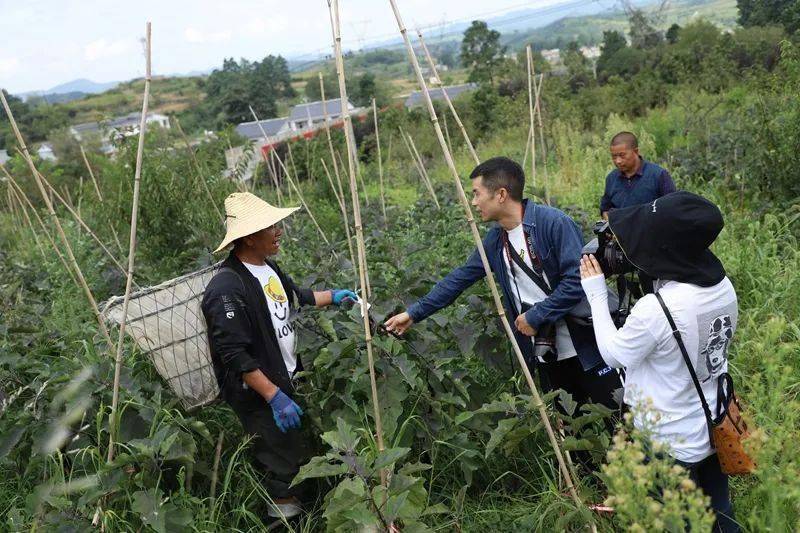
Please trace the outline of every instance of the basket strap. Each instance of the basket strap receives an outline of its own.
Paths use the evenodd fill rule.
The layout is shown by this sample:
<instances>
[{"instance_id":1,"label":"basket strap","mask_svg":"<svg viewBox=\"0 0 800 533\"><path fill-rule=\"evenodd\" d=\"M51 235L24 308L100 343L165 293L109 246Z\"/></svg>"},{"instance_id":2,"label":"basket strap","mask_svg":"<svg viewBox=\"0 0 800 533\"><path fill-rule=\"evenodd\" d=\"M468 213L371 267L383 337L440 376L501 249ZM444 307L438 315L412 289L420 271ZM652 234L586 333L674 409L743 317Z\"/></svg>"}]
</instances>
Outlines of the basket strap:
<instances>
[{"instance_id":1,"label":"basket strap","mask_svg":"<svg viewBox=\"0 0 800 533\"><path fill-rule=\"evenodd\" d=\"M710 441L713 448L713 418L711 414L710 409L703 393L701 386L682 339L682 337L675 323L673 318L660 294L656 291L655 295L669 323L673 335L676 340L682 355L700 399L706 418Z\"/></svg>"}]
</instances>

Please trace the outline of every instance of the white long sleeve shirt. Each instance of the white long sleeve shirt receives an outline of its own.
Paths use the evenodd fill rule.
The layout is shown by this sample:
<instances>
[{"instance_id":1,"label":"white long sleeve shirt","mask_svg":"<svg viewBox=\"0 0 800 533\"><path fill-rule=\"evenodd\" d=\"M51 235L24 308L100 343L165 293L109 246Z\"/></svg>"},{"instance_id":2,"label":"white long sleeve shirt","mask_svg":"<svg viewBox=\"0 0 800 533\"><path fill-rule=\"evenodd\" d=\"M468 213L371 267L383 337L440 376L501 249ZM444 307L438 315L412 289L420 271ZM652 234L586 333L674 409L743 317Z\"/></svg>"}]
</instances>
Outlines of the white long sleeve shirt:
<instances>
[{"instance_id":1,"label":"white long sleeve shirt","mask_svg":"<svg viewBox=\"0 0 800 533\"><path fill-rule=\"evenodd\" d=\"M675 459L690 463L697 462L712 454L706 420L698 394L668 322L654 294L644 296L633 307L624 326L618 330L614 325L607 306L607 292L604 275L581 280L592 310L593 325L599 350L608 365L626 370L624 402L633 408L636 428L651 430L653 439L668 445ZM712 412L716 416L717 378L727 370L727 351L736 328L738 317L737 298L730 280L726 277L717 285L706 287L671 281L657 284L659 292L675 321Z\"/></svg>"}]
</instances>

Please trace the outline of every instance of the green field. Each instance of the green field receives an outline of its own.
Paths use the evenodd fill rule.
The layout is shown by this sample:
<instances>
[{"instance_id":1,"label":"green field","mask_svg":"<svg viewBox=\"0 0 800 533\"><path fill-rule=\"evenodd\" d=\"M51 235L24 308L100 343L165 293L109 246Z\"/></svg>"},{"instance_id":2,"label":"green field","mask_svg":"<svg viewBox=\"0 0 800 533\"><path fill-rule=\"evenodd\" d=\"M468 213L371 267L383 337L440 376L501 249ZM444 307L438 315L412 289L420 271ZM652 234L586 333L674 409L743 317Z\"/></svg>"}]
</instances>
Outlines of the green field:
<instances>
[{"instance_id":1,"label":"green field","mask_svg":"<svg viewBox=\"0 0 800 533\"><path fill-rule=\"evenodd\" d=\"M740 322L731 349L731 371L755 435L746 445L759 465L754 475L731 480L736 516L745 532L779 532L800 530L800 456L791 450L800 437L800 247L800 188L795 171L800 165L800 48L774 29L751 28L726 36L706 25L694 24L675 43L640 52L643 68L628 75L576 83L585 70L545 78L543 105L545 151L538 149L535 177L526 158L529 111L526 88L500 90L486 85L455 104L481 159L503 154L523 163L529 174L525 194L539 203L545 198L574 218L588 241L609 162L609 137L624 129L638 134L642 155L669 168L679 188L705 195L721 208L726 226L713 248L737 290ZM528 390L498 323L487 284L477 283L449 307L414 328L406 341L374 335L378 398L387 449L378 451L363 324L357 310L308 310L298 321L298 354L306 368L297 392L305 432L319 454L301 473L320 494L305 517L282 527L288 531L382 531L391 523L404 531L585 531L591 522L601 531L705 531L710 521L703 498L664 457L647 457L647 439L622 422L611 436L603 423L610 413L597 406L559 415L553 404L571 405L568 397L547 395L548 415L566 426L565 449L588 451L603 466L599 472L579 471L578 489L582 503L612 503L614 515L594 513L570 500ZM251 445L231 410L219 402L191 411L184 409L143 350L128 339L123 343L119 422L110 423L115 348L104 339L48 212L25 162L16 156L6 168L30 199L35 210L20 208L5 177L0 205L0 529L11 531L86 531L95 518L106 532L261 531L268 527L266 493L248 457ZM379 319L407 306L471 253L474 245L427 111L388 108L379 115L387 216L382 216L377 153L371 116L354 124L364 186L360 198L374 316ZM221 177L231 139L225 131L187 153L173 132L154 130L145 138L134 281L144 288L209 265L219 259L211 254L224 233L216 207L243 185ZM321 157L333 168L324 135L280 149L331 246L327 246L303 210L288 220L278 261L299 284L319 289L356 286L339 206L322 171ZM123 140L115 159L89 153L101 195L86 176L79 153L38 166L120 263L126 260L137 139ZM124 292L125 274L60 204L56 215L96 301ZM451 116L443 117L462 185L475 165ZM400 126L413 137L442 207L436 208L398 136ZM262 165L253 191L273 204L279 200ZM191 87L156 78L152 94L189 94ZM298 195L283 182L282 195L288 205L299 205ZM334 131L333 148L346 155L343 133ZM111 434L116 435L115 460L106 462ZM392 472L387 490L380 483L383 468ZM220 462L215 466L215 450L222 439Z\"/></svg>"}]
</instances>

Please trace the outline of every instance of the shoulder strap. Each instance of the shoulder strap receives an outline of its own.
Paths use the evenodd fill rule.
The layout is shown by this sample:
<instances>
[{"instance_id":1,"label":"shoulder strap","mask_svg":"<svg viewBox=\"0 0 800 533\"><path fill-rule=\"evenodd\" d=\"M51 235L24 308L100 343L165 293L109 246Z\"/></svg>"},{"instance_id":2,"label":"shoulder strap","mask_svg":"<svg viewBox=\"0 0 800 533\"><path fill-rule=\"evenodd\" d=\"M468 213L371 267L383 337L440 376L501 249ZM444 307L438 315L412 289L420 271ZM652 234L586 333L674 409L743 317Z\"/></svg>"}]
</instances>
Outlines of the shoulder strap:
<instances>
[{"instance_id":1,"label":"shoulder strap","mask_svg":"<svg viewBox=\"0 0 800 533\"><path fill-rule=\"evenodd\" d=\"M525 274L547 295L552 294L552 291L543 278L543 276L538 275L534 270L525 263L513 247L506 241L507 250L513 262L522 269Z\"/></svg>"},{"instance_id":2,"label":"shoulder strap","mask_svg":"<svg viewBox=\"0 0 800 533\"><path fill-rule=\"evenodd\" d=\"M236 277L239 281L242 287L243 291L247 292L243 281L240 275L232 268L225 266L224 266L219 269L218 273L225 272L229 272L235 275Z\"/></svg>"},{"instance_id":3,"label":"shoulder strap","mask_svg":"<svg viewBox=\"0 0 800 533\"><path fill-rule=\"evenodd\" d=\"M656 291L655 295L667 319L672 330L672 334L676 340L682 355L700 399L706 419L709 433L710 441L713 448L713 439L712 424L713 418L711 414L710 409L703 393L701 386L682 339L674 320L660 294Z\"/></svg>"}]
</instances>

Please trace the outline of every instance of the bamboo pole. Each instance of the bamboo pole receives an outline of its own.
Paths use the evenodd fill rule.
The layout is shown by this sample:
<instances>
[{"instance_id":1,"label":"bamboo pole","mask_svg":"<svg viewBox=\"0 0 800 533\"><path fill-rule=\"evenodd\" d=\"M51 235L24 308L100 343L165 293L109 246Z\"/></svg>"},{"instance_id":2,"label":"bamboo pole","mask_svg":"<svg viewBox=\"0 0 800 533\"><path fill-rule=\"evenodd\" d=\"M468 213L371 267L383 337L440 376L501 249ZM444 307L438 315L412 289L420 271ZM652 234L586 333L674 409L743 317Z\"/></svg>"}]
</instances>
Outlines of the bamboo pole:
<instances>
[{"instance_id":1,"label":"bamboo pole","mask_svg":"<svg viewBox=\"0 0 800 533\"><path fill-rule=\"evenodd\" d=\"M417 161L424 177L427 187L433 198L437 208L441 208L431 180L423 161L422 157L418 151L412 136L406 132L406 135L410 144L413 154Z\"/></svg>"},{"instance_id":2,"label":"bamboo pole","mask_svg":"<svg viewBox=\"0 0 800 533\"><path fill-rule=\"evenodd\" d=\"M283 206L283 201L282 192L276 174L274 167L270 167L271 161L269 161L263 151L262 146L259 146L258 149L265 163L268 167L268 170L273 170L270 174L273 181L273 185L275 186L279 206ZM255 121L264 138L265 143L269 143L269 137L263 127L260 120L252 106L248 106ZM253 180L255 180L254 176Z\"/></svg>"},{"instance_id":3,"label":"bamboo pole","mask_svg":"<svg viewBox=\"0 0 800 533\"><path fill-rule=\"evenodd\" d=\"M540 142L540 146L542 161L542 165L544 173L545 201L550 206L550 186L549 173L547 163L547 155L541 108L541 101L542 87L544 78L544 74L539 74L539 82L536 87L535 96L536 103L535 108L539 132Z\"/></svg>"},{"instance_id":4,"label":"bamboo pole","mask_svg":"<svg viewBox=\"0 0 800 533\"><path fill-rule=\"evenodd\" d=\"M11 181L7 182L9 195L14 198L16 202L17 202L24 217L25 221L31 232L37 248L46 262L47 257L42 246L31 220L23 201L14 187Z\"/></svg>"},{"instance_id":5,"label":"bamboo pole","mask_svg":"<svg viewBox=\"0 0 800 533\"><path fill-rule=\"evenodd\" d=\"M73 217L78 223L102 249L120 271L124 274L126 274L126 269L114 256L104 243L100 239L92 229L87 225L78 212L63 198L46 178L39 172L39 177L42 181Z\"/></svg>"},{"instance_id":6,"label":"bamboo pole","mask_svg":"<svg viewBox=\"0 0 800 533\"><path fill-rule=\"evenodd\" d=\"M339 170L335 155L335 151L332 142L332 137L330 131L330 126L329 117L327 110L326 97L322 72L317 73L319 77L323 114L327 141L334 170L334 173L337 179L339 186L340 195L343 195Z\"/></svg>"},{"instance_id":7,"label":"bamboo pole","mask_svg":"<svg viewBox=\"0 0 800 533\"><path fill-rule=\"evenodd\" d=\"M116 245L122 255L126 254L122 246L117 232L113 224L109 224L110 229Z\"/></svg>"},{"instance_id":8,"label":"bamboo pole","mask_svg":"<svg viewBox=\"0 0 800 533\"><path fill-rule=\"evenodd\" d=\"M523 169L527 165L527 161L530 151L531 135L532 137L533 131L529 124L529 126L528 135L525 144L525 151L522 165Z\"/></svg>"},{"instance_id":9,"label":"bamboo pole","mask_svg":"<svg viewBox=\"0 0 800 533\"><path fill-rule=\"evenodd\" d=\"M533 82L534 84L532 70L533 66L531 45L526 45L527 69L528 91L530 127L532 132L530 147L531 149L531 165L532 187L536 186L536 141L535 124L534 105Z\"/></svg>"},{"instance_id":10,"label":"bamboo pole","mask_svg":"<svg viewBox=\"0 0 800 533\"><path fill-rule=\"evenodd\" d=\"M127 319L127 315L133 283L137 230L141 175L146 126L146 118L148 110L151 75L151 23L147 21L145 44L146 68L143 99L134 177L133 196L132 201L126 286L122 308L122 319L120 325L116 353L111 412L109 419L109 439L107 461L111 462L114 457L114 435L118 420L118 411L119 389L122 364L122 356Z\"/></svg>"},{"instance_id":11,"label":"bamboo pole","mask_svg":"<svg viewBox=\"0 0 800 533\"><path fill-rule=\"evenodd\" d=\"M42 232L46 237L67 272L76 284L76 285L80 285L72 270L69 266L43 221L39 215L38 212L24 191L5 168L5 167L0 166L3 170L12 185L15 187L18 194L24 201L30 209L37 221Z\"/></svg>"},{"instance_id":12,"label":"bamboo pole","mask_svg":"<svg viewBox=\"0 0 800 533\"><path fill-rule=\"evenodd\" d=\"M209 498L212 509L215 503L219 468L222 450L224 435L224 431L220 431L217 442L212 470L210 493Z\"/></svg>"},{"instance_id":13,"label":"bamboo pole","mask_svg":"<svg viewBox=\"0 0 800 533\"><path fill-rule=\"evenodd\" d=\"M379 174L380 197L382 213L385 227L387 218L386 213L385 194L383 176L383 170L380 139L379 134L377 109L375 97L372 100L372 104L374 120L374 125L377 149L377 154Z\"/></svg>"},{"instance_id":14,"label":"bamboo pole","mask_svg":"<svg viewBox=\"0 0 800 533\"><path fill-rule=\"evenodd\" d=\"M400 15L395 0L389 0L396 19L399 30L405 42L407 51L425 100L437 138L441 147L448 167L452 175L468 223L485 272L486 279L489 285L498 314L506 334L509 339L532 395L533 404L536 408L546 430L548 438L555 453L559 468L564 476L568 488L572 498L578 506L583 506L574 484L546 409L519 346L504 310L496 284L486 254L479 231L475 222L469 202L465 193L452 156L448 150L435 110L418 62Z\"/></svg>"},{"instance_id":15,"label":"bamboo pole","mask_svg":"<svg viewBox=\"0 0 800 533\"><path fill-rule=\"evenodd\" d=\"M343 197L339 195L330 173L324 159L320 158L326 177L337 200L337 202L340 207L348 248L349 255L353 269L356 269L356 257L352 243L352 237L348 221L347 208Z\"/></svg>"},{"instance_id":16,"label":"bamboo pole","mask_svg":"<svg viewBox=\"0 0 800 533\"><path fill-rule=\"evenodd\" d=\"M85 151L82 145L79 144L79 146L82 158L89 173L99 200L102 202L104 201L97 181L95 175L86 155Z\"/></svg>"},{"instance_id":17,"label":"bamboo pole","mask_svg":"<svg viewBox=\"0 0 800 533\"><path fill-rule=\"evenodd\" d=\"M372 345L372 338L369 320L368 288L366 275L367 267L365 244L356 182L355 141L352 130L348 126L352 119L348 112L342 112L345 123L345 135L348 148L348 165L350 189L355 224L359 266L358 270L361 284L361 304L366 345L376 436L376 440L379 452L384 450L383 431ZM341 103L343 107L348 100L345 81L344 64L342 56L338 0L332 0L332 26L334 34L334 48ZM381 471L381 480L384 487L388 486L388 476L385 470Z\"/></svg>"},{"instance_id":18,"label":"bamboo pole","mask_svg":"<svg viewBox=\"0 0 800 533\"><path fill-rule=\"evenodd\" d=\"M114 346L100 312L96 301L78 264L68 239L54 209L49 195L39 178L39 174L5 97L4 91L0 88L0 99L18 143L32 175L47 207L48 211L66 252L71 266L78 279L78 284L84 293L98 322L100 332L110 347Z\"/></svg>"},{"instance_id":19,"label":"bamboo pole","mask_svg":"<svg viewBox=\"0 0 800 533\"><path fill-rule=\"evenodd\" d=\"M326 164L325 163L324 159L320 158L326 177L336 198L342 214L342 218L346 236L351 264L355 270L357 264L356 262L355 255L352 243L352 238L349 226L347 214L347 208L343 198L339 194Z\"/></svg>"},{"instance_id":20,"label":"bamboo pole","mask_svg":"<svg viewBox=\"0 0 800 533\"><path fill-rule=\"evenodd\" d=\"M448 149L452 154L453 150L453 149L448 126L447 119L447 115L446 113L442 115L443 121L444 131L448 148Z\"/></svg>"},{"instance_id":21,"label":"bamboo pole","mask_svg":"<svg viewBox=\"0 0 800 533\"><path fill-rule=\"evenodd\" d=\"M334 257L338 257L330 242L314 216L308 205L305 201L302 194L299 189L284 163L277 155L276 159L286 175L287 180L296 193L301 204L309 215L313 223L323 240L332 250Z\"/></svg>"},{"instance_id":22,"label":"bamboo pole","mask_svg":"<svg viewBox=\"0 0 800 533\"><path fill-rule=\"evenodd\" d=\"M400 128L400 133L408 152L420 176L421 180L432 197L437 208L440 208L439 202L426 171L423 163L414 145L411 136Z\"/></svg>"},{"instance_id":23,"label":"bamboo pole","mask_svg":"<svg viewBox=\"0 0 800 533\"><path fill-rule=\"evenodd\" d=\"M292 141L287 141L285 144L287 149L288 157L291 169L292 176L299 182L300 178L293 156L293 152L291 147ZM290 190L291 192L291 187Z\"/></svg>"},{"instance_id":24,"label":"bamboo pole","mask_svg":"<svg viewBox=\"0 0 800 533\"><path fill-rule=\"evenodd\" d=\"M198 160L194 151L191 146L188 138L183 130L177 117L175 117L174 120L178 131L183 141L194 167L196 171L196 178L201 184L211 204L217 213L220 220L225 220L225 216L217 205L209 188Z\"/></svg>"},{"instance_id":25,"label":"bamboo pole","mask_svg":"<svg viewBox=\"0 0 800 533\"><path fill-rule=\"evenodd\" d=\"M345 204L344 204L342 199L339 195L337 188L332 179L326 163L325 164L324 158L320 158L323 168L325 174L329 184L330 185L338 204L343 209Z\"/></svg>"},{"instance_id":26,"label":"bamboo pole","mask_svg":"<svg viewBox=\"0 0 800 533\"><path fill-rule=\"evenodd\" d=\"M471 155L476 165L480 164L480 160L465 128L458 114L455 109L449 96L442 83L431 55L426 45L421 32L417 30L418 38L432 73L437 81L438 86L441 88L443 96L457 124L461 131Z\"/></svg>"},{"instance_id":27,"label":"bamboo pole","mask_svg":"<svg viewBox=\"0 0 800 533\"><path fill-rule=\"evenodd\" d=\"M81 215L81 211L83 195L83 185L84 179L82 175L79 178L79 190L77 208L76 210L79 215Z\"/></svg>"}]
</instances>

